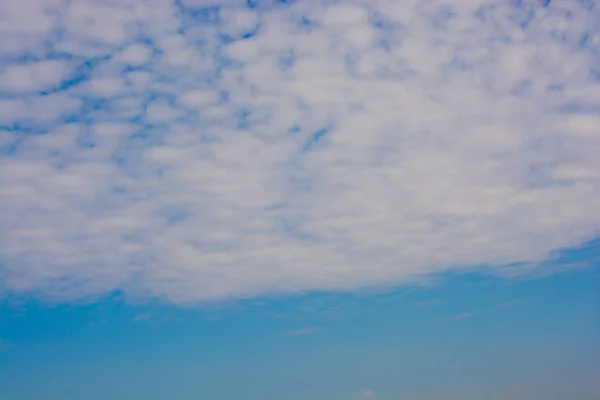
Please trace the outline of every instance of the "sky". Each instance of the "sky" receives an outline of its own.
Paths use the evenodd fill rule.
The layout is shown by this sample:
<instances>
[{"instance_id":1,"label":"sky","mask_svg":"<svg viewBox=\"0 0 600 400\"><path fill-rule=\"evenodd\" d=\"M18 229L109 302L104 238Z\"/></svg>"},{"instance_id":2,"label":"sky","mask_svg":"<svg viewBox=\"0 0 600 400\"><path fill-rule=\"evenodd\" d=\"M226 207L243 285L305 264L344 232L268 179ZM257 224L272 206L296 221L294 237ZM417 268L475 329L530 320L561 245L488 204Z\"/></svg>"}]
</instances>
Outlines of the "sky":
<instances>
[{"instance_id":1,"label":"sky","mask_svg":"<svg viewBox=\"0 0 600 400\"><path fill-rule=\"evenodd\" d=\"M147 399L349 400L362 398L421 400L521 399L526 400L600 400L600 225L600 2L589 0L287 0L10 0L0 2L0 387L10 400Z\"/></svg>"}]
</instances>

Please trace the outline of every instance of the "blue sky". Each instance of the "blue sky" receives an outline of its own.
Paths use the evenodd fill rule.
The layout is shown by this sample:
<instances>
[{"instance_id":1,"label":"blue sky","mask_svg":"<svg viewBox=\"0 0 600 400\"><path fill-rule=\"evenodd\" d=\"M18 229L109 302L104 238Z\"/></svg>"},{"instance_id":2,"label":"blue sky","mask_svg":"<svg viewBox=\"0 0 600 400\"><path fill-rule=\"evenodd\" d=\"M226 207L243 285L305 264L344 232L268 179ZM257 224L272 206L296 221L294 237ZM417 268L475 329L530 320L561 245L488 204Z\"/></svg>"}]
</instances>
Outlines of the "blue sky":
<instances>
[{"instance_id":1,"label":"blue sky","mask_svg":"<svg viewBox=\"0 0 600 400\"><path fill-rule=\"evenodd\" d=\"M387 399L558 399L571 398L590 400L599 398L596 378L600 371L598 270L585 269L532 280L499 280L475 275L448 276L435 285L383 293L316 293L283 298L268 298L202 308L184 308L167 305L125 305L116 299L84 305L65 304L51 307L39 302L8 303L1 308L2 336L6 338L0 359L0 381L7 399L189 399L208 398L231 399L357 399L368 397Z\"/></svg>"},{"instance_id":2,"label":"blue sky","mask_svg":"<svg viewBox=\"0 0 600 400\"><path fill-rule=\"evenodd\" d=\"M2 228L0 260L0 382L12 399L190 399L194 398L327 399L598 399L599 298L600 172L600 7L596 1L378 0L374 1L74 0L7 0L0 5L0 223Z\"/></svg>"}]
</instances>

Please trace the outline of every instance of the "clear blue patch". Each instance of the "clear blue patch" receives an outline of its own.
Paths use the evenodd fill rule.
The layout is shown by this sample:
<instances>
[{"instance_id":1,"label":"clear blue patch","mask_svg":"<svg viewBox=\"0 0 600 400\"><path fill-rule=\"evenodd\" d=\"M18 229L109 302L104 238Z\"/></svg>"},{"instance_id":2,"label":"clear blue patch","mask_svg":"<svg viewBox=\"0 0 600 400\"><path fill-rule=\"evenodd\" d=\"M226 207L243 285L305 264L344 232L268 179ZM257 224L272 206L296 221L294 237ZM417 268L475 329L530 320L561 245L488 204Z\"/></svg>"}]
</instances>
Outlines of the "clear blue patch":
<instances>
[{"instance_id":1,"label":"clear blue patch","mask_svg":"<svg viewBox=\"0 0 600 400\"><path fill-rule=\"evenodd\" d=\"M65 91L71 88L89 80L93 71L93 69L103 62L107 61L110 57L98 57L100 58L91 59L84 62L79 65L68 78L59 83L57 86L45 91L41 92L41 94L49 94L58 92Z\"/></svg>"},{"instance_id":2,"label":"clear blue patch","mask_svg":"<svg viewBox=\"0 0 600 400\"><path fill-rule=\"evenodd\" d=\"M318 130L312 134L312 135L306 143L303 148L303 151L307 151L312 149L316 144L323 140L324 137L331 131L332 127L328 126L329 127L324 127Z\"/></svg>"},{"instance_id":3,"label":"clear blue patch","mask_svg":"<svg viewBox=\"0 0 600 400\"><path fill-rule=\"evenodd\" d=\"M242 130L249 128L250 124L248 120L248 119L252 114L253 113L252 109L246 108L245 108L237 110L234 114L234 116L236 120L236 128Z\"/></svg>"},{"instance_id":4,"label":"clear blue patch","mask_svg":"<svg viewBox=\"0 0 600 400\"><path fill-rule=\"evenodd\" d=\"M309 27L314 26L314 22L307 17L306 16L302 16L302 17L300 20L300 25L301 25L305 27Z\"/></svg>"}]
</instances>

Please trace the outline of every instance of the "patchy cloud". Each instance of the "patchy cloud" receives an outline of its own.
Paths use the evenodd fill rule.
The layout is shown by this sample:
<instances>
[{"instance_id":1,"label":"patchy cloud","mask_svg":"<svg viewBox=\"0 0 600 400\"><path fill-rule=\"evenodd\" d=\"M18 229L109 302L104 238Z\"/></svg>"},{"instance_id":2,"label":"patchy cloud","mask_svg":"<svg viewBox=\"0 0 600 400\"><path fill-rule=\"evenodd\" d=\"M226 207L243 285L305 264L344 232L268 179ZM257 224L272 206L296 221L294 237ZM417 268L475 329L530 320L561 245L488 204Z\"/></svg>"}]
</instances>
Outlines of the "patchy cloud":
<instances>
[{"instance_id":1,"label":"patchy cloud","mask_svg":"<svg viewBox=\"0 0 600 400\"><path fill-rule=\"evenodd\" d=\"M401 284L426 275L460 267L487 267L491 273L506 265L537 264L547 259L554 250L578 245L597 237L600 226L600 50L599 8L592 2L402 1L260 3L249 9L240 2L184 0L115 1L9 0L0 4L0 105L2 268L5 291L66 301L120 290L130 296L162 297L174 302L189 302L311 290L344 290L382 284Z\"/></svg>"}]
</instances>

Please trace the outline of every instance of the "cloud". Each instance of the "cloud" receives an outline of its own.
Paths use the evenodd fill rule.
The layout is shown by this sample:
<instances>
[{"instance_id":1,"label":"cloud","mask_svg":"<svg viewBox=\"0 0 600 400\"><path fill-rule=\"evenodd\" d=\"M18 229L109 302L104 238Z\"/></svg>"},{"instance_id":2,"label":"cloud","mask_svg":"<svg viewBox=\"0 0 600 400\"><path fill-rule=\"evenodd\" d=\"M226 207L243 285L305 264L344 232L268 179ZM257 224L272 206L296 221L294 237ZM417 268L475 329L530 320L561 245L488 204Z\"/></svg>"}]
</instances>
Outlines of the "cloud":
<instances>
[{"instance_id":1,"label":"cloud","mask_svg":"<svg viewBox=\"0 0 600 400\"><path fill-rule=\"evenodd\" d=\"M466 312L457 314L450 317L442 321L447 322L453 322L465 319L471 318L480 314L481 313L477 311L475 312Z\"/></svg>"},{"instance_id":2,"label":"cloud","mask_svg":"<svg viewBox=\"0 0 600 400\"><path fill-rule=\"evenodd\" d=\"M430 307L437 306L441 304L441 300L439 299L428 299L430 300L427 300L417 301L412 304L417 307Z\"/></svg>"},{"instance_id":3,"label":"cloud","mask_svg":"<svg viewBox=\"0 0 600 400\"><path fill-rule=\"evenodd\" d=\"M0 8L3 65L0 78L2 264L5 292L66 301L120 291L131 297L154 297L176 302L193 302L312 290L345 290L378 285L398 285L454 268L479 267L493 273L528 273L559 249L579 245L596 237L600 226L600 116L599 9L589 2L509 2L483 1L328 2L260 3L254 8L225 1L94 1L28 0L3 2Z\"/></svg>"},{"instance_id":4,"label":"cloud","mask_svg":"<svg viewBox=\"0 0 600 400\"><path fill-rule=\"evenodd\" d=\"M306 327L308 328L303 328L295 330L289 331L289 335L294 336L302 336L311 335L315 333L320 329L316 327Z\"/></svg>"},{"instance_id":5,"label":"cloud","mask_svg":"<svg viewBox=\"0 0 600 400\"><path fill-rule=\"evenodd\" d=\"M516 299L514 300L506 301L499 304L495 306L490 308L458 313L450 316L432 321L428 324L438 325L452 323L490 313L506 309L512 307L521 303L525 301L525 299Z\"/></svg>"},{"instance_id":6,"label":"cloud","mask_svg":"<svg viewBox=\"0 0 600 400\"><path fill-rule=\"evenodd\" d=\"M361 390L360 395L362 397L373 397L374 395L374 391L369 389L363 389L365 390Z\"/></svg>"},{"instance_id":7,"label":"cloud","mask_svg":"<svg viewBox=\"0 0 600 400\"><path fill-rule=\"evenodd\" d=\"M133 322L147 322L153 319L153 315L150 313L144 313L137 315L133 318Z\"/></svg>"},{"instance_id":8,"label":"cloud","mask_svg":"<svg viewBox=\"0 0 600 400\"><path fill-rule=\"evenodd\" d=\"M68 72L68 63L64 60L45 60L34 62L28 62L10 65L4 69L3 73L0 77L0 90L7 92L20 92L37 91L50 89L57 85L63 81Z\"/></svg>"},{"instance_id":9,"label":"cloud","mask_svg":"<svg viewBox=\"0 0 600 400\"><path fill-rule=\"evenodd\" d=\"M167 315L161 315L148 312L144 312L136 315L132 318L132 322L137 323L145 323L158 324L167 322L172 320L171 316Z\"/></svg>"}]
</instances>

